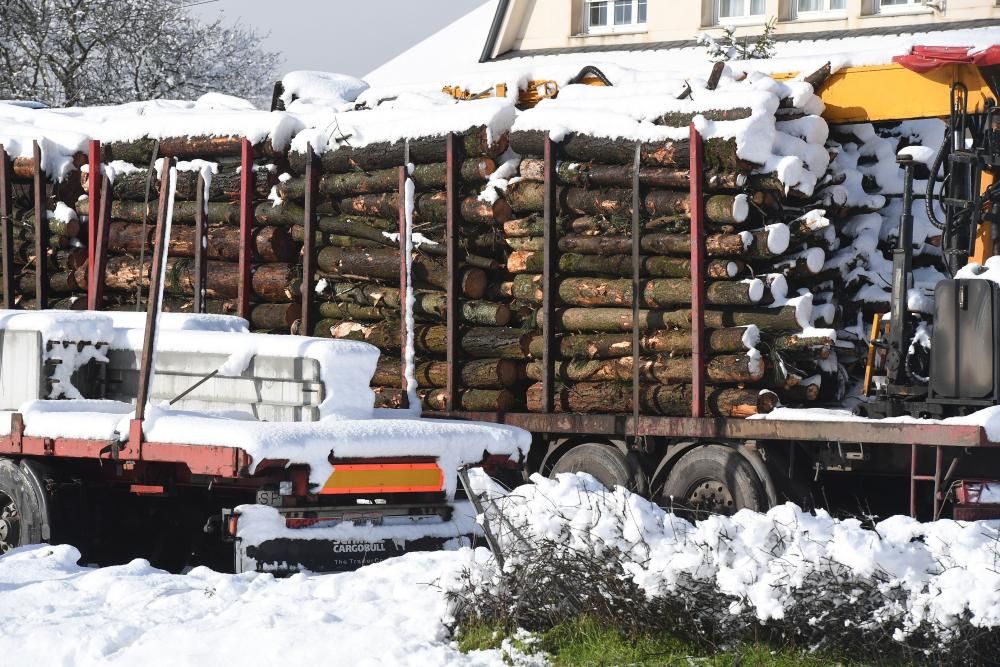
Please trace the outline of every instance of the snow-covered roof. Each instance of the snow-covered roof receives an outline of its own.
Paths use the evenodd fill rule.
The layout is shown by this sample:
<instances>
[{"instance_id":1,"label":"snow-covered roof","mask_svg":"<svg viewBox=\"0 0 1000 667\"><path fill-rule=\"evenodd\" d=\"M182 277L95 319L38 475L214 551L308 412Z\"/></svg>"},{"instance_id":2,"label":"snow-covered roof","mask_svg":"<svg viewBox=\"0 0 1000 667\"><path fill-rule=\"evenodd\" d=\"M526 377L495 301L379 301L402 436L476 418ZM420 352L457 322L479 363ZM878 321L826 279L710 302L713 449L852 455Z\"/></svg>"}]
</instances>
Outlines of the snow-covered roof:
<instances>
[{"instance_id":1,"label":"snow-covered roof","mask_svg":"<svg viewBox=\"0 0 1000 667\"><path fill-rule=\"evenodd\" d=\"M515 91L531 80L552 80L561 85L578 73L584 65L593 65L601 69L613 83L656 75L677 78L696 76L706 77L711 64L704 48L692 40L616 46L589 46L506 52L487 62L478 62L489 35L498 0L490 0L483 5L369 73L365 78L374 89L439 89L445 85L459 85L475 93L503 82ZM914 46L965 46L976 52L1000 42L1000 24L994 21L970 21L831 32L777 35L775 58L729 63L743 70L769 73L814 71L829 60L835 71L843 67L888 64L896 56L909 54Z\"/></svg>"}]
</instances>

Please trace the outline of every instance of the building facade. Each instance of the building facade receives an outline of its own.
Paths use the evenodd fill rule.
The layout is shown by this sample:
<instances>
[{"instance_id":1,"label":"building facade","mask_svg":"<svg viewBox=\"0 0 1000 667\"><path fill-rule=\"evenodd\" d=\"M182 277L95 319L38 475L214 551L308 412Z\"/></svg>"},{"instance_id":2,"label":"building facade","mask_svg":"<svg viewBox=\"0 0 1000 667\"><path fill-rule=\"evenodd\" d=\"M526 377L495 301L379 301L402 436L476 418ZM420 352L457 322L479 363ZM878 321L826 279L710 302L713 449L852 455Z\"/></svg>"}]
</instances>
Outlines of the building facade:
<instances>
[{"instance_id":1,"label":"building facade","mask_svg":"<svg viewBox=\"0 0 1000 667\"><path fill-rule=\"evenodd\" d=\"M992 20L1000 21L1000 0L500 0L492 34L482 57L487 60L507 53L569 48L625 46L650 43L690 42L699 33L720 34L723 26L735 26L737 35L759 34L767 22L775 20L775 33L780 40L820 32L845 32L844 36L865 31L917 25L949 25L958 28Z\"/></svg>"}]
</instances>

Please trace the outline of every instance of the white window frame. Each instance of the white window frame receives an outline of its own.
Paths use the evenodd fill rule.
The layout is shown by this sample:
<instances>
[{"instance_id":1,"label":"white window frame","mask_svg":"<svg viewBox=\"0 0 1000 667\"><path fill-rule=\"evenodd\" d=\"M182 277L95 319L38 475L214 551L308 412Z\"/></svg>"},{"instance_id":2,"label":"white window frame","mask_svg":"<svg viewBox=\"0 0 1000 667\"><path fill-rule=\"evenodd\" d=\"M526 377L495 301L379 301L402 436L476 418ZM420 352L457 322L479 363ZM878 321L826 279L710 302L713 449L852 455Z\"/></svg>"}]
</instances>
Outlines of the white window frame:
<instances>
[{"instance_id":1,"label":"white window frame","mask_svg":"<svg viewBox=\"0 0 1000 667\"><path fill-rule=\"evenodd\" d=\"M656 0L647 0L646 4L647 16L647 21L638 22L639 10L639 0L631 0L632 22L628 24L614 25L615 0L582 0L583 33L587 35L594 35L643 32L647 31L648 14L649 6ZM591 26L590 21L590 13L591 5L602 1L607 3L608 21L606 25Z\"/></svg>"},{"instance_id":2,"label":"white window frame","mask_svg":"<svg viewBox=\"0 0 1000 667\"><path fill-rule=\"evenodd\" d=\"M845 2L843 8L835 9L830 8L831 0L823 0L824 7L818 10L804 11L798 9L799 0L790 0L792 7L792 14L795 20L816 20L846 18L847 14L847 3Z\"/></svg>"},{"instance_id":3,"label":"white window frame","mask_svg":"<svg viewBox=\"0 0 1000 667\"><path fill-rule=\"evenodd\" d=\"M723 17L721 14L721 0L712 0L713 10L715 21L715 25L748 25L765 23L767 14L766 5L766 1L764 11L760 14L748 14L738 17ZM745 0L748 13L752 10L753 0Z\"/></svg>"},{"instance_id":4,"label":"white window frame","mask_svg":"<svg viewBox=\"0 0 1000 667\"><path fill-rule=\"evenodd\" d=\"M880 0L875 0L876 4L876 14L881 15L903 14L916 13L932 12L933 10L925 4L925 0L908 0L903 4L894 4L886 5Z\"/></svg>"}]
</instances>

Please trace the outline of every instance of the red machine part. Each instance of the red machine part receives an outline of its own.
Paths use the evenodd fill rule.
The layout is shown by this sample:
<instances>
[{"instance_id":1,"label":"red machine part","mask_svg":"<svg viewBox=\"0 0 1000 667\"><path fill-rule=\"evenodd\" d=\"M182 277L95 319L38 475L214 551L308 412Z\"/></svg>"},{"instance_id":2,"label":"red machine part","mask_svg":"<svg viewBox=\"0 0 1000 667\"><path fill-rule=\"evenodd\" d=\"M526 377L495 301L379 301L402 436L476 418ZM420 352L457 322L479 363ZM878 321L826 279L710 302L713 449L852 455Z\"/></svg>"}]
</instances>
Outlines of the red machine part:
<instances>
[{"instance_id":1,"label":"red machine part","mask_svg":"<svg viewBox=\"0 0 1000 667\"><path fill-rule=\"evenodd\" d=\"M981 67L1000 65L1000 46L995 45L974 53L970 53L972 47L964 46L915 46L909 55L893 57L893 62L917 73L925 73L947 65L964 64L972 64Z\"/></svg>"},{"instance_id":2,"label":"red machine part","mask_svg":"<svg viewBox=\"0 0 1000 667\"><path fill-rule=\"evenodd\" d=\"M975 479L975 480L959 480L955 486L956 503L953 509L953 516L954 520L972 521L979 520L1000 519L1000 502L995 501L992 494L996 494L996 498L1000 499L1000 480Z\"/></svg>"}]
</instances>

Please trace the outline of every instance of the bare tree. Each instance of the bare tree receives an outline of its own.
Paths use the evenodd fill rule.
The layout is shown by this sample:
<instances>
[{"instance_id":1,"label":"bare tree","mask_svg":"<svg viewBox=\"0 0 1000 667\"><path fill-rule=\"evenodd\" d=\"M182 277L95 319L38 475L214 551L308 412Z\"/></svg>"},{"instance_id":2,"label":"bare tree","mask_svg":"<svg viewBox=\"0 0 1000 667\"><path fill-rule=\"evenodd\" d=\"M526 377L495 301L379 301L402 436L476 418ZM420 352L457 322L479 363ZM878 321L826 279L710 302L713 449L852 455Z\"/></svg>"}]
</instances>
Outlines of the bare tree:
<instances>
[{"instance_id":1,"label":"bare tree","mask_svg":"<svg viewBox=\"0 0 1000 667\"><path fill-rule=\"evenodd\" d=\"M264 99L279 62L278 54L260 49L261 36L246 27L224 25L221 19L204 23L186 8L191 0L3 0L0 4L0 98L32 99L59 106L119 103L144 99L171 98L191 99L211 90L253 99Z\"/></svg>"}]
</instances>

